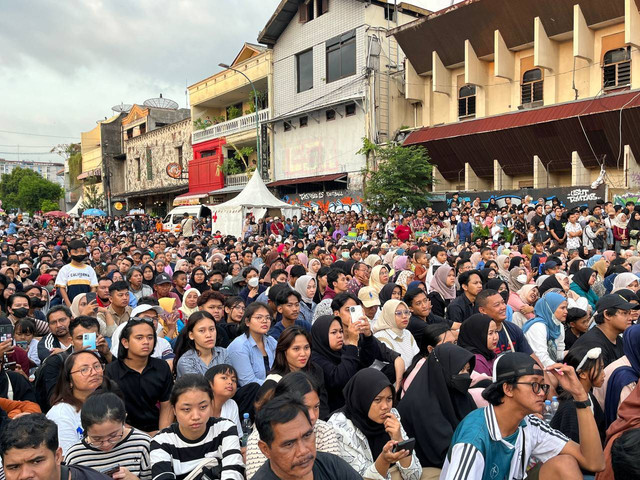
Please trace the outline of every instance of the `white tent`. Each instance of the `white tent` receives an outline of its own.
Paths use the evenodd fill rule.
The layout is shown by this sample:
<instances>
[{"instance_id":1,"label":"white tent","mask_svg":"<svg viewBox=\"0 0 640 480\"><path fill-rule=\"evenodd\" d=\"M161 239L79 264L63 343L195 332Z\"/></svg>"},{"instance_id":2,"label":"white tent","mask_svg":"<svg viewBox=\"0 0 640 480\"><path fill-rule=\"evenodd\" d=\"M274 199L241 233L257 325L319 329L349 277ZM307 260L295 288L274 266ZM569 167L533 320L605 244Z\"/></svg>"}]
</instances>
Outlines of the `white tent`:
<instances>
[{"instance_id":1,"label":"white tent","mask_svg":"<svg viewBox=\"0 0 640 480\"><path fill-rule=\"evenodd\" d=\"M75 217L79 216L79 209L83 202L83 198L81 194L80 196L74 207L73 207L67 212L70 216L74 216Z\"/></svg>"},{"instance_id":2,"label":"white tent","mask_svg":"<svg viewBox=\"0 0 640 480\"><path fill-rule=\"evenodd\" d=\"M282 217L289 218L296 214L300 219L301 209L286 203L276 198L267 188L256 170L242 191L234 198L226 202L210 207L212 212L212 232L219 231L224 235L232 235L238 237L242 236L243 222L247 214L251 212L256 219L264 217L268 209L280 209Z\"/></svg>"}]
</instances>

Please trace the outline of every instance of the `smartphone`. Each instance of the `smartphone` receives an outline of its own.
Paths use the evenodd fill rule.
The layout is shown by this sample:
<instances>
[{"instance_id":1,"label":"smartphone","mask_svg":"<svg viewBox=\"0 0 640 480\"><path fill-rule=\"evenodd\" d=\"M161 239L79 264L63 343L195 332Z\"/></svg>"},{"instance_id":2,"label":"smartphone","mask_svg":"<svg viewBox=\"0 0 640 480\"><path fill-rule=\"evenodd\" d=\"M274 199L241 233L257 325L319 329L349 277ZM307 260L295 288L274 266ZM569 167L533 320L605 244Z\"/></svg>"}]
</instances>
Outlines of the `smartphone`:
<instances>
[{"instance_id":1,"label":"smartphone","mask_svg":"<svg viewBox=\"0 0 640 480\"><path fill-rule=\"evenodd\" d=\"M395 453L402 450L406 450L412 453L415 447L416 442L415 438L410 438L410 439L400 442L393 446L392 451L394 453Z\"/></svg>"},{"instance_id":2,"label":"smartphone","mask_svg":"<svg viewBox=\"0 0 640 480\"><path fill-rule=\"evenodd\" d=\"M13 333L14 329L13 325L9 324L3 324L1 325L0 326L0 342L2 342L13 339Z\"/></svg>"},{"instance_id":3,"label":"smartphone","mask_svg":"<svg viewBox=\"0 0 640 480\"><path fill-rule=\"evenodd\" d=\"M86 298L87 304L91 304L91 303L96 301L97 297L97 296L96 292L90 292L86 294Z\"/></svg>"},{"instance_id":4,"label":"smartphone","mask_svg":"<svg viewBox=\"0 0 640 480\"><path fill-rule=\"evenodd\" d=\"M95 331L90 333L84 333L83 336L83 346L86 349L92 350L96 350L96 335Z\"/></svg>"},{"instance_id":5,"label":"smartphone","mask_svg":"<svg viewBox=\"0 0 640 480\"><path fill-rule=\"evenodd\" d=\"M358 305L354 306L349 307L349 310L351 318L351 322L355 324L358 324L362 322L362 318L364 315L363 311L362 306Z\"/></svg>"},{"instance_id":6,"label":"smartphone","mask_svg":"<svg viewBox=\"0 0 640 480\"><path fill-rule=\"evenodd\" d=\"M115 465L106 469L100 470L100 474L101 473L110 477L114 476L112 475L114 474L120 470L120 465L118 464Z\"/></svg>"},{"instance_id":7,"label":"smartphone","mask_svg":"<svg viewBox=\"0 0 640 480\"><path fill-rule=\"evenodd\" d=\"M23 349L25 352L28 351L29 347L29 342L25 340L23 341L17 341L15 342L16 346L17 346Z\"/></svg>"}]
</instances>

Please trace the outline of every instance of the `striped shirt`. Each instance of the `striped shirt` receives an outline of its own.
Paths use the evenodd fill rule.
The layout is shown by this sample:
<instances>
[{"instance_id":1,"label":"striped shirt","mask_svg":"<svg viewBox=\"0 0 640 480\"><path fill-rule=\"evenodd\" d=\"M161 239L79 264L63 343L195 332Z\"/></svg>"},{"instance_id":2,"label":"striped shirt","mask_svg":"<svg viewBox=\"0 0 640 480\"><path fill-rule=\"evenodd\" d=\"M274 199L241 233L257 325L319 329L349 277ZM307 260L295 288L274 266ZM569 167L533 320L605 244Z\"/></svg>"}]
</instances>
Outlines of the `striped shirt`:
<instances>
[{"instance_id":1,"label":"striped shirt","mask_svg":"<svg viewBox=\"0 0 640 480\"><path fill-rule=\"evenodd\" d=\"M151 445L151 455L152 475L154 480L182 480L190 473L206 458L215 458L222 464L221 480L244 480L244 473L245 469L240 448L240 444L236 425L231 421L226 419L211 417L207 423L207 429L204 435L196 440L189 440L180 433L179 425L175 423L159 432L153 439Z\"/></svg>"},{"instance_id":2,"label":"striped shirt","mask_svg":"<svg viewBox=\"0 0 640 480\"><path fill-rule=\"evenodd\" d=\"M68 451L65 457L65 463L69 465L78 465L88 467L98 471L112 467L117 464L127 469L141 480L151 480L150 446L152 437L141 431L133 428L128 435L108 451L100 450L87 444L86 438L72 446Z\"/></svg>"}]
</instances>

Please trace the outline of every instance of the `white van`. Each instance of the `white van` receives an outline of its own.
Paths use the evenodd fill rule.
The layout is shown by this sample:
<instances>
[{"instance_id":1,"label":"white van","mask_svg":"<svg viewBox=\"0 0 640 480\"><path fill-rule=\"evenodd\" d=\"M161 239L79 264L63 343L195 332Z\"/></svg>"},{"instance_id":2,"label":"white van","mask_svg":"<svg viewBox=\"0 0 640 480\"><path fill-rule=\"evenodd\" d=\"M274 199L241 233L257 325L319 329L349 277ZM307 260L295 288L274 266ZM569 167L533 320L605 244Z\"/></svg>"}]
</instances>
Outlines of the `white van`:
<instances>
[{"instance_id":1,"label":"white van","mask_svg":"<svg viewBox=\"0 0 640 480\"><path fill-rule=\"evenodd\" d=\"M172 232L176 233L180 231L181 222L184 218L184 214L187 213L188 215L198 219L210 217L212 213L208 205L190 205L186 206L180 206L173 209L169 212L163 220L163 232Z\"/></svg>"}]
</instances>

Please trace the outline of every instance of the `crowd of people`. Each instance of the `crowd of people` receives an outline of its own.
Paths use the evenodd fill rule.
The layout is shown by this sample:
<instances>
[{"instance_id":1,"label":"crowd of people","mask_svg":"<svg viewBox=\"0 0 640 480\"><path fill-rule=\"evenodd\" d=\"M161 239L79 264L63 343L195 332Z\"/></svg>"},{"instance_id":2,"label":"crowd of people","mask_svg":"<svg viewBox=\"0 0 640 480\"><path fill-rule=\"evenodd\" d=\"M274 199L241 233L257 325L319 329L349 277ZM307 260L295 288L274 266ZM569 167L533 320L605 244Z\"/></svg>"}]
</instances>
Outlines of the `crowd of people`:
<instances>
[{"instance_id":1,"label":"crowd of people","mask_svg":"<svg viewBox=\"0 0 640 480\"><path fill-rule=\"evenodd\" d=\"M0 223L0 451L4 478L145 480L366 478L375 480L550 479L639 479L640 437L640 255L636 249L640 228L640 206L601 204L568 209L556 200L525 198L521 203L466 201L455 195L446 208L392 213L387 217L366 213L308 213L289 219L247 217L240 239L216 232L211 220L185 218L175 232L163 232L161 223L145 216L120 219L6 219Z\"/></svg>"}]
</instances>

